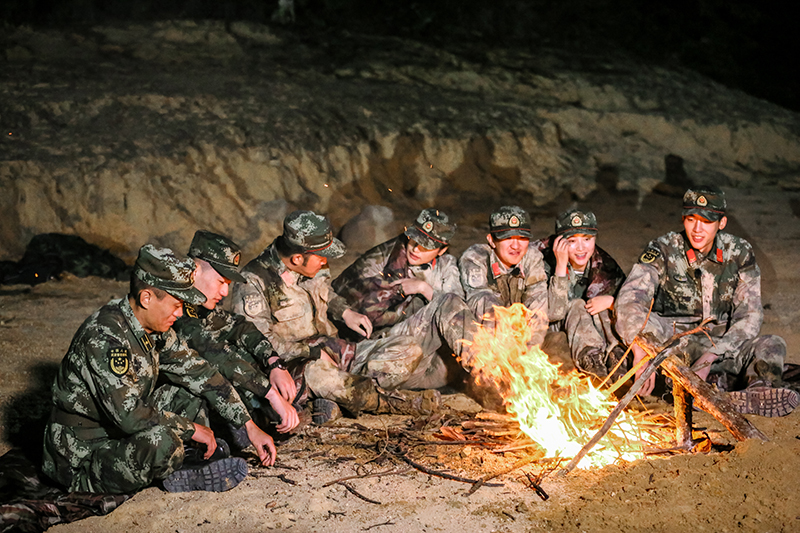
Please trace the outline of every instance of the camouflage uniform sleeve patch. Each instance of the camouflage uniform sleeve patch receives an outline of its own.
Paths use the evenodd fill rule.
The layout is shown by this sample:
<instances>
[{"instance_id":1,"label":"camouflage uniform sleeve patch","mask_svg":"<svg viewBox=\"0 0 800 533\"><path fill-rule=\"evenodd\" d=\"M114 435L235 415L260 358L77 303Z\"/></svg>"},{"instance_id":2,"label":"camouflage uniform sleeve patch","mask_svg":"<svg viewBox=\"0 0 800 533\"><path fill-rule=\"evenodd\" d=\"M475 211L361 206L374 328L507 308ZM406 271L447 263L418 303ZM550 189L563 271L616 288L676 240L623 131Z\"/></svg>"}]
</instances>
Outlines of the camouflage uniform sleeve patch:
<instances>
[{"instance_id":1,"label":"camouflage uniform sleeve patch","mask_svg":"<svg viewBox=\"0 0 800 533\"><path fill-rule=\"evenodd\" d=\"M117 376L122 376L126 374L130 365L130 360L129 353L127 348L111 348L108 353L109 367L112 373Z\"/></svg>"},{"instance_id":2,"label":"camouflage uniform sleeve patch","mask_svg":"<svg viewBox=\"0 0 800 533\"><path fill-rule=\"evenodd\" d=\"M646 264L652 263L655 260L660 257L660 252L655 249L649 248L643 252L639 259L640 262Z\"/></svg>"},{"instance_id":3,"label":"camouflage uniform sleeve patch","mask_svg":"<svg viewBox=\"0 0 800 533\"><path fill-rule=\"evenodd\" d=\"M257 294L250 294L244 296L244 310L247 315L252 317L256 317L263 313L264 307L264 301L263 297Z\"/></svg>"},{"instance_id":4,"label":"camouflage uniform sleeve patch","mask_svg":"<svg viewBox=\"0 0 800 533\"><path fill-rule=\"evenodd\" d=\"M184 304L184 311L187 316L191 318L196 319L198 318L197 310L195 306L191 304L185 303Z\"/></svg>"}]
</instances>

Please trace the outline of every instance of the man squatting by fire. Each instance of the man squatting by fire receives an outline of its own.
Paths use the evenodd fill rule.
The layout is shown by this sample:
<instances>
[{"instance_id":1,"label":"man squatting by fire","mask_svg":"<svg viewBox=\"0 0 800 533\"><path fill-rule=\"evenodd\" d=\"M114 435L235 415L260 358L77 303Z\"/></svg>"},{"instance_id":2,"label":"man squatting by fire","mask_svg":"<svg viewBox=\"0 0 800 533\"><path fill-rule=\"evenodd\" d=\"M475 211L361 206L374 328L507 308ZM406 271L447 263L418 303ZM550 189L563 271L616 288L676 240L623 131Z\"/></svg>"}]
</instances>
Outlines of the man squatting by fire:
<instances>
[{"instance_id":1,"label":"man squatting by fire","mask_svg":"<svg viewBox=\"0 0 800 533\"><path fill-rule=\"evenodd\" d=\"M700 333L685 337L673 350L686 355L698 376L714 383L722 390L734 390L730 397L740 412L765 416L784 416L798 405L798 393L782 386L783 367L786 354L786 343L780 336L759 334L763 319L761 299L761 277L753 249L747 241L723 231L728 223L725 193L716 187L701 186L688 189L683 198L683 231L669 233L649 243L620 289L617 299L617 329L623 341L630 345L640 332L655 346L660 346L676 332L687 331L697 326L705 319L710 319L708 335ZM639 345L632 344L634 365L647 355ZM656 382L653 374L641 389L643 394L652 393ZM652 313L647 317L652 300ZM637 372L637 378L643 370L642 366Z\"/></svg>"}]
</instances>

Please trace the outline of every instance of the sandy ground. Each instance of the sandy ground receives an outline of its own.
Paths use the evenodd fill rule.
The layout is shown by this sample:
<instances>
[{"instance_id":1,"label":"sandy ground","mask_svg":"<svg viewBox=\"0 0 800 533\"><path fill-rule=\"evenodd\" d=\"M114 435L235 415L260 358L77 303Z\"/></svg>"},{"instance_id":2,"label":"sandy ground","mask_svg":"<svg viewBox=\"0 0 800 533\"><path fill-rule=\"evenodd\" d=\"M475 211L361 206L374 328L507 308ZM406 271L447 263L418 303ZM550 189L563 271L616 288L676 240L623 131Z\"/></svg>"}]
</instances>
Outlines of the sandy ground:
<instances>
[{"instance_id":1,"label":"sandy ground","mask_svg":"<svg viewBox=\"0 0 800 533\"><path fill-rule=\"evenodd\" d=\"M503 486L482 488L468 496L469 485L420 473L390 454L397 430L410 427L408 418L363 416L357 420L342 420L333 428L308 427L279 446L279 464L274 468L252 467L250 477L227 493L168 494L157 488L146 489L109 515L51 528L54 532L149 531L326 531L376 531L382 533L418 531L575 531L800 531L800 410L782 419L750 418L771 441L737 442L706 413L696 413L696 429L704 429L717 447L710 453L659 457L573 473L565 477L549 475L540 483L550 498L544 501L525 485L525 473L538 474L545 466L533 464L497 479ZM40 447L40 430L34 420L46 410L49 382L77 327L95 308L125 292L125 284L105 280L71 278L32 287L0 287L0 404L3 426L0 454L15 446ZM800 192L775 189L729 190L730 231L747 238L754 245L763 274L764 333L782 334L789 344L789 362L800 363L800 335L794 326L800 318L800 275L796 265L800 259ZM578 206L594 210L600 222L599 242L627 271L649 240L680 226L680 198L655 195L646 197L637 211L637 196L598 191ZM417 463L474 479L512 466L520 457L514 453L495 454L488 450L461 446L416 446L408 453ZM483 239L488 213L472 213L460 229L453 247L454 254ZM446 395L447 410L418 434L433 433L443 421L465 417L479 408L462 394ZM534 234L541 237L551 232L555 214L567 204L535 212ZM323 485L342 478L386 471L386 475L348 480L354 490L377 503L363 501L340 484ZM348 262L332 265L337 272ZM669 409L656 402L655 409Z\"/></svg>"}]
</instances>

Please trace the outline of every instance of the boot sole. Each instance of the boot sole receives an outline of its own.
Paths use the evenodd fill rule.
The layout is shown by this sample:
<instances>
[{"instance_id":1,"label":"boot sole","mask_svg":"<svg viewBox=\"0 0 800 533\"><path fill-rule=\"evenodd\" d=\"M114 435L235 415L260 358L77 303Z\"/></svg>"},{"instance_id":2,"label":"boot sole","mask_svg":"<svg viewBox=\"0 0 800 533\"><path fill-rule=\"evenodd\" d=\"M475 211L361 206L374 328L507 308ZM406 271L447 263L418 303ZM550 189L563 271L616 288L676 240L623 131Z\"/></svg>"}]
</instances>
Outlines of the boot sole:
<instances>
[{"instance_id":1,"label":"boot sole","mask_svg":"<svg viewBox=\"0 0 800 533\"><path fill-rule=\"evenodd\" d=\"M173 492L206 491L219 492L230 490L239 484L248 475L248 467L243 458L225 458L200 466L187 468L176 471L171 474L164 480L163 484L166 491Z\"/></svg>"},{"instance_id":2,"label":"boot sole","mask_svg":"<svg viewBox=\"0 0 800 533\"><path fill-rule=\"evenodd\" d=\"M744 414L753 414L766 417L780 417L788 415L800 404L800 395L793 390L782 388L757 387L729 393L729 397L737 412Z\"/></svg>"}]
</instances>

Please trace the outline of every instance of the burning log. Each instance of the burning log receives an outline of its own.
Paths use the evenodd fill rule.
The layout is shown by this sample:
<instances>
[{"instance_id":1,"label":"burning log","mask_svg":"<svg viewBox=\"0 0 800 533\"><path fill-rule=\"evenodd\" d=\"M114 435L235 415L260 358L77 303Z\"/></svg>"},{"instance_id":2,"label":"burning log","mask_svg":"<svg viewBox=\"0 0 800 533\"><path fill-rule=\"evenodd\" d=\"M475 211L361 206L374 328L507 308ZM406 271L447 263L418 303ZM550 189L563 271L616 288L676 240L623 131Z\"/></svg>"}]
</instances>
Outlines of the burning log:
<instances>
[{"instance_id":1,"label":"burning log","mask_svg":"<svg viewBox=\"0 0 800 533\"><path fill-rule=\"evenodd\" d=\"M697 403L698 407L710 414L726 427L738 441L750 438L755 438L766 441L767 437L747 420L748 419L736 411L733 405L724 394L716 390L698 376L675 356L669 356L661 363L662 367L681 388L691 393ZM691 439L691 428L689 424L689 439ZM676 416L678 406L676 401Z\"/></svg>"}]
</instances>

